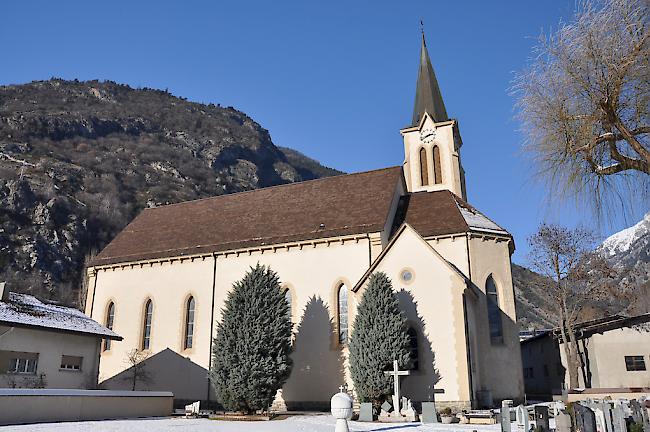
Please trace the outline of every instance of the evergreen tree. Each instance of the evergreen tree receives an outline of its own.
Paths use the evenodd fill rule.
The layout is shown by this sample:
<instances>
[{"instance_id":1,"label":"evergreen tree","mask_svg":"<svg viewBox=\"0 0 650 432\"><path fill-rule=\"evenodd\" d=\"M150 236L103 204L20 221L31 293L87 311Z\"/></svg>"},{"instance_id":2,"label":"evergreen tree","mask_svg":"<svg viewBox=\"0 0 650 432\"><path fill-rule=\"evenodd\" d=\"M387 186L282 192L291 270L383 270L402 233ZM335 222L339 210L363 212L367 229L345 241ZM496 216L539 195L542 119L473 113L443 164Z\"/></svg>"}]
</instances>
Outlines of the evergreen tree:
<instances>
[{"instance_id":1,"label":"evergreen tree","mask_svg":"<svg viewBox=\"0 0 650 432\"><path fill-rule=\"evenodd\" d=\"M366 402L371 401L378 405L393 391L393 378L383 372L392 369L393 361L397 360L400 367L406 367L409 362L409 348L405 316L400 310L397 298L389 278L382 271L371 275L368 285L359 304L349 345L349 357L350 369L356 392L361 401Z\"/></svg>"},{"instance_id":2,"label":"evergreen tree","mask_svg":"<svg viewBox=\"0 0 650 432\"><path fill-rule=\"evenodd\" d=\"M277 274L270 269L259 264L247 272L243 279L235 283L226 300L213 344L213 362L209 373L211 381L220 402L226 409L248 413L267 408L272 404L275 394L287 380L291 372L292 362L289 356L291 351L291 322L288 313L288 305L281 290Z\"/></svg>"}]
</instances>

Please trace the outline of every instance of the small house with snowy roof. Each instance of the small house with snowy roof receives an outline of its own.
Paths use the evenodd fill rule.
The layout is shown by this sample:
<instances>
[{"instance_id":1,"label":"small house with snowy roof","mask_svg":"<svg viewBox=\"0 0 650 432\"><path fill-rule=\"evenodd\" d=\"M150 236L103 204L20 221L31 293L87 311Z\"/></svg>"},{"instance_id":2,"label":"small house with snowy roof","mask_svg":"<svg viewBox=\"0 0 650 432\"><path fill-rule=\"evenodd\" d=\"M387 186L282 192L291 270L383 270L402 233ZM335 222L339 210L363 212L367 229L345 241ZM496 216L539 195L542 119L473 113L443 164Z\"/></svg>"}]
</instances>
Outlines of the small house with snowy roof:
<instances>
[{"instance_id":1,"label":"small house with snowy roof","mask_svg":"<svg viewBox=\"0 0 650 432\"><path fill-rule=\"evenodd\" d=\"M4 283L0 283L0 387L22 388L92 389L97 387L101 347L113 340L123 340L118 334L101 325L77 309L44 303L32 296L9 292Z\"/></svg>"}]
</instances>

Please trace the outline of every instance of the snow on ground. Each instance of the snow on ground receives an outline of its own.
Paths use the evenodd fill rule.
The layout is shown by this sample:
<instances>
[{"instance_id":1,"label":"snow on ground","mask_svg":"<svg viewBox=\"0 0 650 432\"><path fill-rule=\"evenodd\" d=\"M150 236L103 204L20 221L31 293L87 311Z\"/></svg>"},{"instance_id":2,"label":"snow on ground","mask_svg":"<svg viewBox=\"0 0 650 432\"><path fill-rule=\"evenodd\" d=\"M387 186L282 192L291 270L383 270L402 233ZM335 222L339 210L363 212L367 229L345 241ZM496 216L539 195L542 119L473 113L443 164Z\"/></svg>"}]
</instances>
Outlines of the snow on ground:
<instances>
[{"instance_id":1,"label":"snow on ground","mask_svg":"<svg viewBox=\"0 0 650 432\"><path fill-rule=\"evenodd\" d=\"M282 420L250 422L234 421L229 422L204 419L162 418L78 422L38 424L0 427L0 432L80 432L84 431L105 432L215 432L334 432L335 419L328 415L316 415L314 416L295 416ZM468 425L454 424L450 425L432 424L423 425L419 423L366 423L350 421L349 425L350 431L370 431L415 432L427 431L436 432L500 432L500 425Z\"/></svg>"}]
</instances>

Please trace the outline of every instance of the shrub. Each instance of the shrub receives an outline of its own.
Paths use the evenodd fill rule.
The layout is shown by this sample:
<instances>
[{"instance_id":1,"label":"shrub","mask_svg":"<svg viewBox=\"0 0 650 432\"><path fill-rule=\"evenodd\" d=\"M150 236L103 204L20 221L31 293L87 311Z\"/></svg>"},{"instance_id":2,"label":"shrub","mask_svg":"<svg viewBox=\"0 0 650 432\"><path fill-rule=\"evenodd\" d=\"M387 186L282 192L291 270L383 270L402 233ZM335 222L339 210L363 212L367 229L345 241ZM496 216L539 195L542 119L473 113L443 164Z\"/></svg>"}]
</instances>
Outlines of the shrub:
<instances>
[{"instance_id":1,"label":"shrub","mask_svg":"<svg viewBox=\"0 0 650 432\"><path fill-rule=\"evenodd\" d=\"M383 272L371 274L368 285L359 304L349 345L349 355L351 376L354 382L357 395L362 401L372 401L376 406L392 392L394 379L383 372L392 368L393 361L397 360L400 367L406 367L409 362L409 348L405 317L401 311L390 280Z\"/></svg>"},{"instance_id":2,"label":"shrub","mask_svg":"<svg viewBox=\"0 0 650 432\"><path fill-rule=\"evenodd\" d=\"M291 351L291 323L288 312L288 305L281 290L277 274L267 267L257 264L240 281L236 282L228 295L213 345L213 361L209 375L218 398L224 408L249 414L261 409L267 409L273 401L275 395L289 377L292 365L289 355Z\"/></svg>"}]
</instances>

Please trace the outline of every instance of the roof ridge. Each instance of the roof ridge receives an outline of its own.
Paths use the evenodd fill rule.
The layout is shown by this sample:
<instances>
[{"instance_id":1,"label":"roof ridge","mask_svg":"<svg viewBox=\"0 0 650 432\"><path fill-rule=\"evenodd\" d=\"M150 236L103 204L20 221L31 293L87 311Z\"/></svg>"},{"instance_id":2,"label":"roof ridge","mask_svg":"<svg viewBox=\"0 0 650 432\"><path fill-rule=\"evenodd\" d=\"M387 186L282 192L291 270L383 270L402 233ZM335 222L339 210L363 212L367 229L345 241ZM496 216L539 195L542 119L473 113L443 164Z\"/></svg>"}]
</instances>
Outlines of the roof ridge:
<instances>
[{"instance_id":1,"label":"roof ridge","mask_svg":"<svg viewBox=\"0 0 650 432\"><path fill-rule=\"evenodd\" d=\"M236 196L285 187L291 187L289 186L299 185L327 180L335 178L357 176L357 175L368 174L376 172L392 170L398 168L402 168L401 165L396 165L377 169L353 173L341 174L313 179L276 185L236 192L234 193L226 193L222 195L218 195L175 203L167 204L155 207L147 207L142 211L153 210L192 203L216 199L224 197L229 197Z\"/></svg>"}]
</instances>

